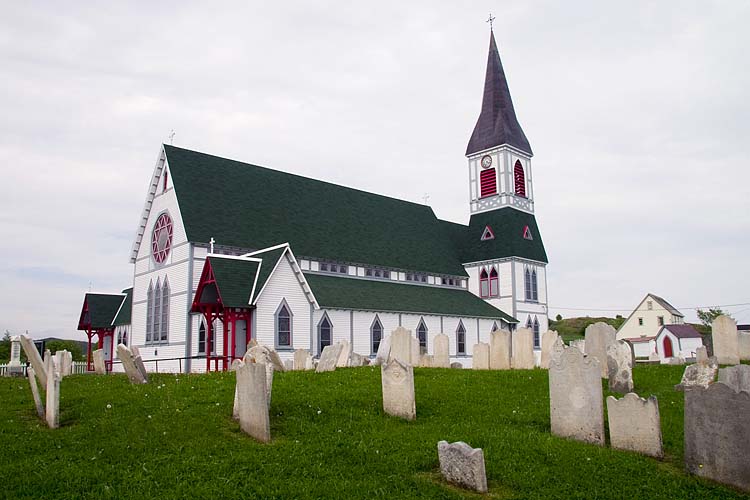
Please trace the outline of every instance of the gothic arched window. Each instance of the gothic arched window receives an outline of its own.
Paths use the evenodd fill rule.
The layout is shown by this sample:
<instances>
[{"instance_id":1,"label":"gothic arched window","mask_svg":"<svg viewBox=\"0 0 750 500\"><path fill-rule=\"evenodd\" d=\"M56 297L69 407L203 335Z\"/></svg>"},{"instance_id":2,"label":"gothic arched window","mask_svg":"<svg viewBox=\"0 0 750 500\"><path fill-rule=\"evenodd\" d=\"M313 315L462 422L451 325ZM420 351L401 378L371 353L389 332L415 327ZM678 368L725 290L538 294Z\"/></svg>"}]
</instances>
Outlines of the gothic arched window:
<instances>
[{"instance_id":1,"label":"gothic arched window","mask_svg":"<svg viewBox=\"0 0 750 500\"><path fill-rule=\"evenodd\" d=\"M527 300L532 300L531 276L531 270L527 267L524 272L524 277L525 299Z\"/></svg>"},{"instance_id":2,"label":"gothic arched window","mask_svg":"<svg viewBox=\"0 0 750 500\"><path fill-rule=\"evenodd\" d=\"M147 300L146 323L146 342L148 343L152 342L153 338L153 323L154 291L153 284L154 283L150 282L147 292Z\"/></svg>"},{"instance_id":3,"label":"gothic arched window","mask_svg":"<svg viewBox=\"0 0 750 500\"><path fill-rule=\"evenodd\" d=\"M161 330L159 339L162 341L167 341L168 337L169 317L170 289L166 276L161 291L161 308L160 312L161 316Z\"/></svg>"},{"instance_id":4,"label":"gothic arched window","mask_svg":"<svg viewBox=\"0 0 750 500\"><path fill-rule=\"evenodd\" d=\"M276 327L276 341L277 347L291 347L292 343L292 315L287 305L286 301L283 300L276 313L275 323Z\"/></svg>"},{"instance_id":5,"label":"gothic arched window","mask_svg":"<svg viewBox=\"0 0 750 500\"><path fill-rule=\"evenodd\" d=\"M157 278L157 282L154 290L153 311L153 325L152 330L153 334L152 339L153 342L160 342L161 322L162 317L161 312L161 304L162 298L160 278Z\"/></svg>"},{"instance_id":6,"label":"gothic arched window","mask_svg":"<svg viewBox=\"0 0 750 500\"><path fill-rule=\"evenodd\" d=\"M533 329L534 337L533 335L534 343L534 348L536 349L540 348L540 325L536 316L535 317L533 323Z\"/></svg>"},{"instance_id":7,"label":"gothic arched window","mask_svg":"<svg viewBox=\"0 0 750 500\"><path fill-rule=\"evenodd\" d=\"M332 344L332 324L327 314L324 313L323 317L318 325L319 343L319 352L322 352L323 348Z\"/></svg>"},{"instance_id":8,"label":"gothic arched window","mask_svg":"<svg viewBox=\"0 0 750 500\"><path fill-rule=\"evenodd\" d=\"M480 273L480 297L485 298L489 296L489 283L487 270L483 268Z\"/></svg>"},{"instance_id":9,"label":"gothic arched window","mask_svg":"<svg viewBox=\"0 0 750 500\"><path fill-rule=\"evenodd\" d=\"M380 321L378 316L376 315L370 329L371 333L371 351L374 355L377 353L382 339L383 329L382 323Z\"/></svg>"},{"instance_id":10,"label":"gothic arched window","mask_svg":"<svg viewBox=\"0 0 750 500\"><path fill-rule=\"evenodd\" d=\"M420 354L427 354L427 338L428 330L425 324L423 319L420 319L420 321L416 331L417 331L417 337L419 341L420 349Z\"/></svg>"},{"instance_id":11,"label":"gothic arched window","mask_svg":"<svg viewBox=\"0 0 750 500\"><path fill-rule=\"evenodd\" d=\"M206 354L206 325L202 320L199 327L198 336L198 354Z\"/></svg>"},{"instance_id":12,"label":"gothic arched window","mask_svg":"<svg viewBox=\"0 0 750 500\"><path fill-rule=\"evenodd\" d=\"M516 160L514 168L514 178L515 194L518 196L526 197L525 175L523 167L521 164L520 160Z\"/></svg>"},{"instance_id":13,"label":"gothic arched window","mask_svg":"<svg viewBox=\"0 0 750 500\"><path fill-rule=\"evenodd\" d=\"M535 269L533 269L531 275L531 282L532 300L537 301L538 301L538 295L537 274Z\"/></svg>"},{"instance_id":14,"label":"gothic arched window","mask_svg":"<svg viewBox=\"0 0 750 500\"><path fill-rule=\"evenodd\" d=\"M457 354L466 354L466 331L464 325L460 319L456 331L456 336Z\"/></svg>"},{"instance_id":15,"label":"gothic arched window","mask_svg":"<svg viewBox=\"0 0 750 500\"><path fill-rule=\"evenodd\" d=\"M498 273L496 268L493 266L490 272L489 277L489 296L495 297L499 295Z\"/></svg>"}]
</instances>

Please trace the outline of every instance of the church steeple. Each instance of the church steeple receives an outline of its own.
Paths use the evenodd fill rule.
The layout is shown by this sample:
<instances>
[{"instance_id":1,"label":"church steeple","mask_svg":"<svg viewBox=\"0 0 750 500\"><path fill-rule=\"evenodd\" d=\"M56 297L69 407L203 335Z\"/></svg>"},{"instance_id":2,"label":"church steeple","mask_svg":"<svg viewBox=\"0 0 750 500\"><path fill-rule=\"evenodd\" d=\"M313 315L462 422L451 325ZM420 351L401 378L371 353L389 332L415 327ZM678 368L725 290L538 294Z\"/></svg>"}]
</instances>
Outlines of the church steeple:
<instances>
[{"instance_id":1,"label":"church steeple","mask_svg":"<svg viewBox=\"0 0 750 500\"><path fill-rule=\"evenodd\" d=\"M506 144L532 156L532 151L528 141L516 117L508 85L495 41L494 34L491 29L490 43L481 112L467 147L466 156L470 156L477 153Z\"/></svg>"}]
</instances>

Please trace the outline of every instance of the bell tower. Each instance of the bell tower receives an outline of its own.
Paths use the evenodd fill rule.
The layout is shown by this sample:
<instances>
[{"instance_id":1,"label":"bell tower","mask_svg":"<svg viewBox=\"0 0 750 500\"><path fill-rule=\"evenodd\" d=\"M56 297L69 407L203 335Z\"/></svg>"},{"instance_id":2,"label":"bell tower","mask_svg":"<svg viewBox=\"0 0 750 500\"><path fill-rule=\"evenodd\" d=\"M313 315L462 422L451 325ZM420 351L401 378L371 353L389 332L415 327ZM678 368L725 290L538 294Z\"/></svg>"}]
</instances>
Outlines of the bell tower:
<instances>
[{"instance_id":1,"label":"bell tower","mask_svg":"<svg viewBox=\"0 0 750 500\"><path fill-rule=\"evenodd\" d=\"M534 210L533 183L531 172L531 158L533 154L529 143L517 119L506 78L493 33L491 29L489 50L481 111L467 147L466 154L468 159L470 192L470 214L480 213L505 207L512 207L525 212L533 214Z\"/></svg>"}]
</instances>

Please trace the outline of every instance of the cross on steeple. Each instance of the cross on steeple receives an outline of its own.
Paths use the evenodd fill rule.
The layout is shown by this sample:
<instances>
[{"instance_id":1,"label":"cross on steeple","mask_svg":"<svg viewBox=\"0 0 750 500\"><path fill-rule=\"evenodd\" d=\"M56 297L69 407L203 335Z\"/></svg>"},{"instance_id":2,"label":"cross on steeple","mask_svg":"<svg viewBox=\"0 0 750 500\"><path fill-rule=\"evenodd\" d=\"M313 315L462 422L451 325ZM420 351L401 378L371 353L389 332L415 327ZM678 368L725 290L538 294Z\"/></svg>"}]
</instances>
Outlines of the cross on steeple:
<instances>
[{"instance_id":1,"label":"cross on steeple","mask_svg":"<svg viewBox=\"0 0 750 500\"><path fill-rule=\"evenodd\" d=\"M486 21L486 22L490 24L490 28L492 32L493 30L493 21L495 20L495 16L494 18L490 12L489 17Z\"/></svg>"}]
</instances>

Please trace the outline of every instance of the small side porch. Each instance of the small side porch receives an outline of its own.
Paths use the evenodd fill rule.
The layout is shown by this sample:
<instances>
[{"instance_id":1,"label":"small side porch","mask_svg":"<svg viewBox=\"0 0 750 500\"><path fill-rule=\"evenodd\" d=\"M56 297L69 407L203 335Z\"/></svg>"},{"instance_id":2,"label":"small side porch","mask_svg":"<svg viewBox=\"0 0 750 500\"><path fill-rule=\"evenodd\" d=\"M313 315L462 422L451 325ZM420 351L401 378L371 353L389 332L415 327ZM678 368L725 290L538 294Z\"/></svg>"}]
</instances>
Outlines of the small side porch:
<instances>
[{"instance_id":1,"label":"small side porch","mask_svg":"<svg viewBox=\"0 0 750 500\"><path fill-rule=\"evenodd\" d=\"M92 352L93 337L97 336L97 348L105 351L105 365L107 372L111 371L114 358L114 340L115 328L113 322L126 296L125 294L102 294L86 293L84 300L77 329L86 333L88 339L87 348L87 371L93 371Z\"/></svg>"}]
</instances>

